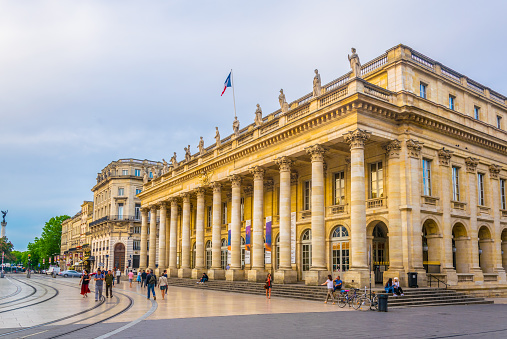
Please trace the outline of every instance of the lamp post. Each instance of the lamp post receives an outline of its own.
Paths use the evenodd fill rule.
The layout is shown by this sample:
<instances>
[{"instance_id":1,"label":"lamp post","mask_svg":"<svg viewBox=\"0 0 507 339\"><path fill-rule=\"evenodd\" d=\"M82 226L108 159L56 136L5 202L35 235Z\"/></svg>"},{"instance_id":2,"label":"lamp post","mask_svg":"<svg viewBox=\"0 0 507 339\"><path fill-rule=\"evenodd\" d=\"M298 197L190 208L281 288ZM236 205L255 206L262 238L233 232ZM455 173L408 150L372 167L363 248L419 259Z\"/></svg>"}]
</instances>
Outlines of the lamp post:
<instances>
[{"instance_id":1,"label":"lamp post","mask_svg":"<svg viewBox=\"0 0 507 339\"><path fill-rule=\"evenodd\" d=\"M28 254L28 265L27 274L27 278L30 278L30 274L31 268L30 269L31 263L31 254Z\"/></svg>"}]
</instances>

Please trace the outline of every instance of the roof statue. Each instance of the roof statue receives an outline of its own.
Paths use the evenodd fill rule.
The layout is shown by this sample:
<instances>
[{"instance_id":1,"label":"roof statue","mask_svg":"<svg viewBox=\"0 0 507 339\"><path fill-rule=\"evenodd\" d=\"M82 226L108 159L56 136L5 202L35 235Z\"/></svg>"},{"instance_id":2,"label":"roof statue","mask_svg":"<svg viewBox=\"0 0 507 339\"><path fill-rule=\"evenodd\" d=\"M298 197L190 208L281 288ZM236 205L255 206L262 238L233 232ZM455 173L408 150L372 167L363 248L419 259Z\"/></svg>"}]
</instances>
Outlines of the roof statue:
<instances>
[{"instance_id":1,"label":"roof statue","mask_svg":"<svg viewBox=\"0 0 507 339\"><path fill-rule=\"evenodd\" d=\"M217 126L216 129L216 133L215 137L216 143L216 147L220 147L221 145L221 141L220 134Z\"/></svg>"},{"instance_id":2,"label":"roof statue","mask_svg":"<svg viewBox=\"0 0 507 339\"><path fill-rule=\"evenodd\" d=\"M204 146L204 141L202 136L201 135L200 140L198 144L198 147L200 155L203 155L205 153Z\"/></svg>"},{"instance_id":3,"label":"roof statue","mask_svg":"<svg viewBox=\"0 0 507 339\"><path fill-rule=\"evenodd\" d=\"M315 76L313 80L313 97L316 97L321 95L321 78L319 72L318 74L318 69L315 69Z\"/></svg>"},{"instance_id":4,"label":"roof statue","mask_svg":"<svg viewBox=\"0 0 507 339\"><path fill-rule=\"evenodd\" d=\"M289 109L289 106L286 100L285 95L283 92L283 89L281 89L280 92L279 99L278 97L282 113L283 114L287 113Z\"/></svg>"},{"instance_id":5,"label":"roof statue","mask_svg":"<svg viewBox=\"0 0 507 339\"><path fill-rule=\"evenodd\" d=\"M233 127L234 136L237 137L239 136L239 131L240 123L236 116L235 115L235 119L234 119L232 127Z\"/></svg>"},{"instance_id":6,"label":"roof statue","mask_svg":"<svg viewBox=\"0 0 507 339\"><path fill-rule=\"evenodd\" d=\"M254 121L256 126L257 127L261 126L263 122L262 119L262 110L259 104L257 104L257 107L255 113L255 117Z\"/></svg>"},{"instance_id":7,"label":"roof statue","mask_svg":"<svg viewBox=\"0 0 507 339\"><path fill-rule=\"evenodd\" d=\"M355 48L351 48L352 55L348 55L348 60L349 60L352 71L352 77L360 77L361 75L361 64Z\"/></svg>"}]
</instances>

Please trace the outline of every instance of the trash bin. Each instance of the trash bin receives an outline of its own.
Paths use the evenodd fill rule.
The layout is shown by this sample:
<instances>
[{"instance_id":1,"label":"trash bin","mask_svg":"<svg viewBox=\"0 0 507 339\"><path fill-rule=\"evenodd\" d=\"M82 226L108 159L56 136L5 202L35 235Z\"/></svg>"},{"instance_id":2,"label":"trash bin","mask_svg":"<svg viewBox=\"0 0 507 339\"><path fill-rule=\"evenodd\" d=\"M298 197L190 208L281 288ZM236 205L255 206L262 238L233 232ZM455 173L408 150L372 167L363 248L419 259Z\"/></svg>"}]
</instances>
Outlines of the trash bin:
<instances>
[{"instance_id":1,"label":"trash bin","mask_svg":"<svg viewBox=\"0 0 507 339\"><path fill-rule=\"evenodd\" d=\"M378 311L381 312L388 312L388 294L379 294L378 297Z\"/></svg>"},{"instance_id":2,"label":"trash bin","mask_svg":"<svg viewBox=\"0 0 507 339\"><path fill-rule=\"evenodd\" d=\"M409 272L408 275L408 287L413 288L418 288L417 281L417 277L418 273L416 272Z\"/></svg>"}]
</instances>

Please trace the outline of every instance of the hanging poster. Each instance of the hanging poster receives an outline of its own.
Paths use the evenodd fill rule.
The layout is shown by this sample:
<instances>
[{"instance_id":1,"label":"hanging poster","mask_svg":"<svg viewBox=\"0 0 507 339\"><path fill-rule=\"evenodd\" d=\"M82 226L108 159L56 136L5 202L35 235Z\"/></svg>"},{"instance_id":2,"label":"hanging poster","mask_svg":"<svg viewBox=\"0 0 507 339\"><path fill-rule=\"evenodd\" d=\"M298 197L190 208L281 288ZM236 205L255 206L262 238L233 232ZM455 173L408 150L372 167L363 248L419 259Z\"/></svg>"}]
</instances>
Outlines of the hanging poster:
<instances>
[{"instance_id":1,"label":"hanging poster","mask_svg":"<svg viewBox=\"0 0 507 339\"><path fill-rule=\"evenodd\" d=\"M291 264L295 264L296 262L296 212L292 212L291 215Z\"/></svg>"},{"instance_id":2,"label":"hanging poster","mask_svg":"<svg viewBox=\"0 0 507 339\"><path fill-rule=\"evenodd\" d=\"M245 223L245 265L250 265L250 260L251 240L251 220L246 220Z\"/></svg>"},{"instance_id":3,"label":"hanging poster","mask_svg":"<svg viewBox=\"0 0 507 339\"><path fill-rule=\"evenodd\" d=\"M271 255L272 245L271 241L272 233L272 218L273 217L270 216L266 217L266 230L265 251L265 264L271 264Z\"/></svg>"},{"instance_id":4,"label":"hanging poster","mask_svg":"<svg viewBox=\"0 0 507 339\"><path fill-rule=\"evenodd\" d=\"M228 245L227 250L228 248L227 255L227 264L230 265L231 265L231 257L232 259L231 252L231 223L229 223L228 226Z\"/></svg>"}]
</instances>

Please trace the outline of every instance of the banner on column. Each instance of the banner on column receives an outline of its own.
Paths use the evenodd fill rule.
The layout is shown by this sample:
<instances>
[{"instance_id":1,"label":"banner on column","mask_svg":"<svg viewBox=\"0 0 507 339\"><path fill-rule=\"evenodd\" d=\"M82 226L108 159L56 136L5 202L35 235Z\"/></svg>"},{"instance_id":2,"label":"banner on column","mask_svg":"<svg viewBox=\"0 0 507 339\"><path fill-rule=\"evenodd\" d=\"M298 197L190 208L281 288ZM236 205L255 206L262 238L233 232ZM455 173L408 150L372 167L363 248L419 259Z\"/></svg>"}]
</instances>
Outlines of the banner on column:
<instances>
[{"instance_id":1,"label":"banner on column","mask_svg":"<svg viewBox=\"0 0 507 339\"><path fill-rule=\"evenodd\" d=\"M265 250L265 264L271 264L271 256L272 244L271 240L272 234L272 218L273 217L270 216L266 217L266 229Z\"/></svg>"},{"instance_id":2,"label":"banner on column","mask_svg":"<svg viewBox=\"0 0 507 339\"><path fill-rule=\"evenodd\" d=\"M228 226L228 243L227 260L227 264L230 265L231 263L231 229L231 223L229 223Z\"/></svg>"},{"instance_id":3,"label":"banner on column","mask_svg":"<svg viewBox=\"0 0 507 339\"><path fill-rule=\"evenodd\" d=\"M245 265L250 265L250 260L251 240L251 220L246 220L245 223Z\"/></svg>"},{"instance_id":4,"label":"banner on column","mask_svg":"<svg viewBox=\"0 0 507 339\"><path fill-rule=\"evenodd\" d=\"M295 264L296 262L296 212L292 212L291 215L291 264Z\"/></svg>"}]
</instances>

